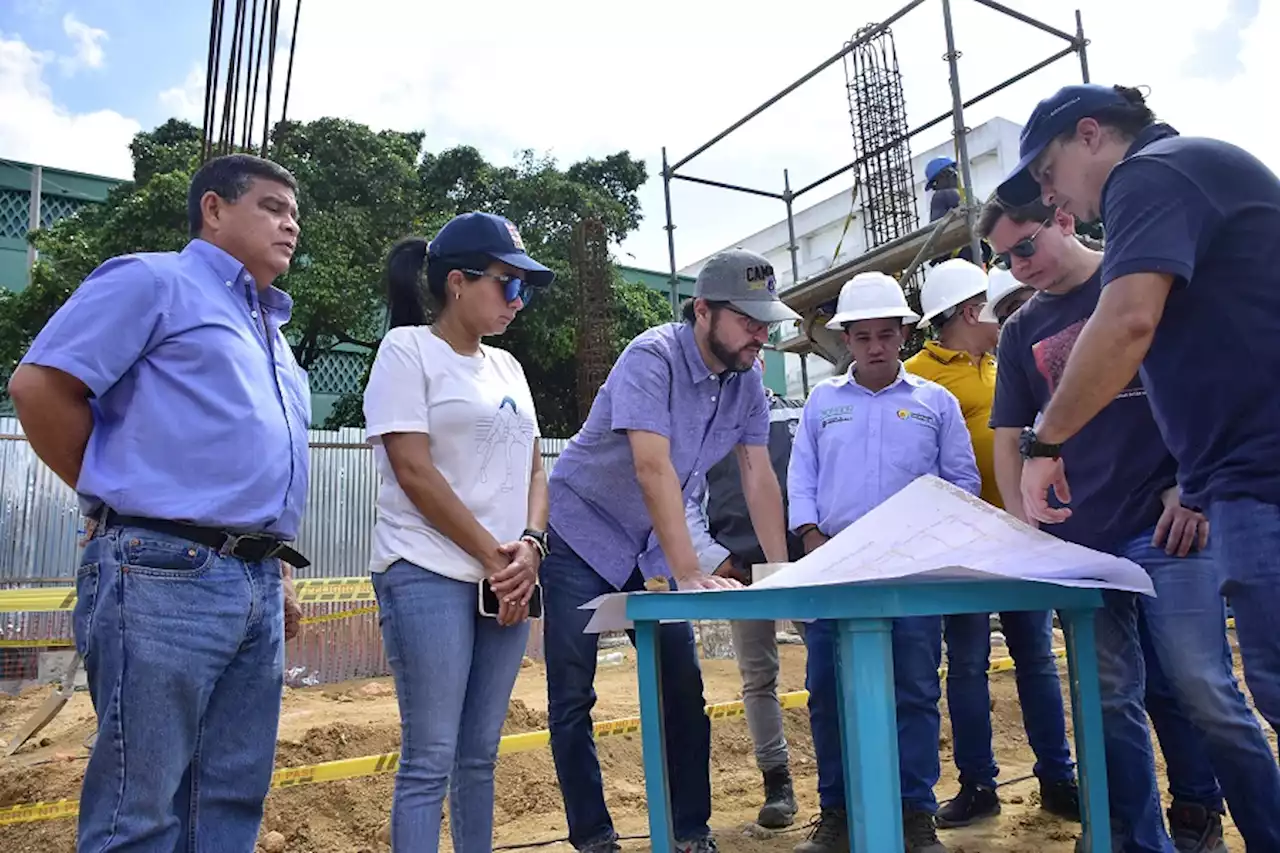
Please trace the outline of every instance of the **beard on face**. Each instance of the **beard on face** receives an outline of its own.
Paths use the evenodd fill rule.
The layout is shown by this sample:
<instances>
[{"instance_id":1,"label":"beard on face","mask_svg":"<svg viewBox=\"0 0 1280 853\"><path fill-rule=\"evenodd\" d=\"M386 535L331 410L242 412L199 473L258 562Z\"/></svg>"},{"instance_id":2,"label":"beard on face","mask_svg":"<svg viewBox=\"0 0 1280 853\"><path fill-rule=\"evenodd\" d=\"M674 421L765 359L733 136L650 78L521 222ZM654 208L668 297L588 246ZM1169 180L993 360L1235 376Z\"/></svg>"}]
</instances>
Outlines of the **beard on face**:
<instances>
[{"instance_id":1,"label":"beard on face","mask_svg":"<svg viewBox=\"0 0 1280 853\"><path fill-rule=\"evenodd\" d=\"M708 346L713 356L731 372L740 373L749 372L753 366L760 347L753 343L736 349L731 349L721 341L718 334L719 320L719 311L712 315L708 339Z\"/></svg>"}]
</instances>

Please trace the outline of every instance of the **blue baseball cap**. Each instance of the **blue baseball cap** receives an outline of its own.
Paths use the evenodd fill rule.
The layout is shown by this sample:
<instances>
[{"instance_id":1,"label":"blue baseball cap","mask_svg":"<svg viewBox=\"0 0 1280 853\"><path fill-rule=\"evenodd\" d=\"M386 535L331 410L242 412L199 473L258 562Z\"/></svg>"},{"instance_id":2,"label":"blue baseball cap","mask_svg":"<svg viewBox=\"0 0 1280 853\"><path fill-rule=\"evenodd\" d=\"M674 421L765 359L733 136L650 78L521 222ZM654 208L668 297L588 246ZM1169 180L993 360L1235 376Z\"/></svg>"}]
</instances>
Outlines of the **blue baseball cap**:
<instances>
[{"instance_id":1,"label":"blue baseball cap","mask_svg":"<svg viewBox=\"0 0 1280 853\"><path fill-rule=\"evenodd\" d=\"M1128 101L1113 87L1094 84L1065 86L1052 96L1039 102L1023 129L1020 138L1020 160L1016 167L997 189L998 198L1005 203L1016 206L1033 202L1041 195L1039 184L1030 173L1030 166L1051 142L1060 135L1074 128L1079 120L1094 115L1104 108L1127 105Z\"/></svg>"},{"instance_id":2,"label":"blue baseball cap","mask_svg":"<svg viewBox=\"0 0 1280 853\"><path fill-rule=\"evenodd\" d=\"M531 258L526 252L523 242L515 225L503 217L488 213L472 212L456 216L444 225L428 246L429 254L438 257L453 257L472 254L482 254L510 265L526 273L527 283L535 287L547 287L554 281L555 275L550 269Z\"/></svg>"}]
</instances>

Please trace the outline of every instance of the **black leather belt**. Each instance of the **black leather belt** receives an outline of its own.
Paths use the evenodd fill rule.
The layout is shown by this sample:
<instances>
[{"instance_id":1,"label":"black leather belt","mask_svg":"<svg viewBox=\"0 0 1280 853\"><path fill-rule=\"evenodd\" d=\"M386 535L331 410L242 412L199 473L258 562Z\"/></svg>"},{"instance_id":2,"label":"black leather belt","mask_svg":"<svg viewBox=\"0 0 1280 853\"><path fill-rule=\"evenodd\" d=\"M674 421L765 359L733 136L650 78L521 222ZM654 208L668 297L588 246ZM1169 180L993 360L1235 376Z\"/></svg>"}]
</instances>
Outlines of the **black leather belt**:
<instances>
[{"instance_id":1,"label":"black leather belt","mask_svg":"<svg viewBox=\"0 0 1280 853\"><path fill-rule=\"evenodd\" d=\"M102 518L103 526L122 526L135 527L188 540L217 550L220 554L251 562L277 557L298 569L310 566L309 560L284 542L269 535L256 533L240 534L225 530L160 519L121 515L112 510L108 510Z\"/></svg>"}]
</instances>

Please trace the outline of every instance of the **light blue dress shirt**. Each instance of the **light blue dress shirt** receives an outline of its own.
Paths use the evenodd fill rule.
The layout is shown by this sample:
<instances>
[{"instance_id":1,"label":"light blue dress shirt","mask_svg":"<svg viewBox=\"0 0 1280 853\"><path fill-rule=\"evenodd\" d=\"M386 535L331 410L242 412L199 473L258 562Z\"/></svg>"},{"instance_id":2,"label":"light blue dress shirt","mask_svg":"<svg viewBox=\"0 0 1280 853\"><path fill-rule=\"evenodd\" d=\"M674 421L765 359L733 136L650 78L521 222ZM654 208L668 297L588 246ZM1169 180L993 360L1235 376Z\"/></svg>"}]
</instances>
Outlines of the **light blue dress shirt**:
<instances>
[{"instance_id":1,"label":"light blue dress shirt","mask_svg":"<svg viewBox=\"0 0 1280 853\"><path fill-rule=\"evenodd\" d=\"M289 541L296 537L308 489L309 384L281 330L292 310L292 298L273 286L261 292L241 262L204 240L193 239L182 252L137 254L113 258L94 271L45 325L22 362L58 369L79 379L89 388L94 422L77 487L83 512L92 513L105 504L120 514L186 522L241 532L265 532Z\"/></svg>"},{"instance_id":2,"label":"light blue dress shirt","mask_svg":"<svg viewBox=\"0 0 1280 853\"><path fill-rule=\"evenodd\" d=\"M792 530L815 523L823 534L833 536L921 476L933 474L977 496L981 485L971 441L957 398L940 384L909 374L900 365L897 380L876 393L856 383L853 370L816 385L807 401L793 445L788 474L789 523Z\"/></svg>"}]
</instances>

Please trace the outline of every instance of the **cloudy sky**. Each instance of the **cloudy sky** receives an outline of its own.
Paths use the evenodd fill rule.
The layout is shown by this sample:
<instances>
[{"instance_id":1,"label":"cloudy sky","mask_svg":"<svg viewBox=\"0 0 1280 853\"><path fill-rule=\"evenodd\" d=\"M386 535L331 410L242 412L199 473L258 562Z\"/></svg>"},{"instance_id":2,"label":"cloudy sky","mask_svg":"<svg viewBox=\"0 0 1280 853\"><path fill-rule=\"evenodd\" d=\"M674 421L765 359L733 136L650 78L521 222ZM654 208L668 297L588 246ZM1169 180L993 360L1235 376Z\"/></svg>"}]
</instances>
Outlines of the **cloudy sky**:
<instances>
[{"instance_id":1,"label":"cloudy sky","mask_svg":"<svg viewBox=\"0 0 1280 853\"><path fill-rule=\"evenodd\" d=\"M414 0L303 0L289 117L341 116L382 128L425 130L431 151L466 142L500 163L527 147L567 162L628 148L658 175L662 145L677 160L834 53L856 30L897 10L900 0L794 0L749 6L737 0L659 0L617 5L579 0L429 4ZM205 0L0 0L0 157L121 177L131 174L128 142L133 134L177 115L200 122L210 3ZM1073 32L1075 7L1082 11L1093 81L1149 85L1151 106L1184 133L1212 135L1244 145L1280 171L1280 122L1273 104L1280 68L1280 0L1006 0L1007 5ZM684 168L690 174L780 190L784 166L798 187L851 160L852 146L842 68L838 63ZM1063 43L969 0L952 0L964 94L976 94L1057 51ZM673 191L678 261L682 266L782 217L782 203L678 182ZM941 0L928 0L893 27L913 126L949 109ZM1072 56L974 107L965 117L970 128L998 114L1021 123L1039 98L1080 77L1079 64ZM645 223L618 251L619 262L666 269L661 180L655 176L643 190ZM296 0L282 0L282 64ZM949 126L918 136L915 151L946 140ZM848 185L835 182L813 193L813 202Z\"/></svg>"}]
</instances>

